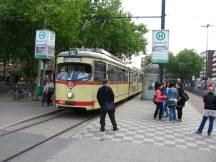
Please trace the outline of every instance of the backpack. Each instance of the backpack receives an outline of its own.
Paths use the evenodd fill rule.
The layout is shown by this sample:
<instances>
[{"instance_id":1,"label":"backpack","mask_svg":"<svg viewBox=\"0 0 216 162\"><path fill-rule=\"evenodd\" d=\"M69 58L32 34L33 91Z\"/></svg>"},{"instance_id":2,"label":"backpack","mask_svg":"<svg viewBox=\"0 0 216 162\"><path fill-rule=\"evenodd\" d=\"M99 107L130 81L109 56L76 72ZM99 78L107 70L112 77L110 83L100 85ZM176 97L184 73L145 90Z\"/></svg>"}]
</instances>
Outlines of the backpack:
<instances>
[{"instance_id":1,"label":"backpack","mask_svg":"<svg viewBox=\"0 0 216 162\"><path fill-rule=\"evenodd\" d=\"M157 103L156 100L156 94L155 92L153 99L153 103L156 104Z\"/></svg>"},{"instance_id":2,"label":"backpack","mask_svg":"<svg viewBox=\"0 0 216 162\"><path fill-rule=\"evenodd\" d=\"M184 97L182 98L186 101L185 102L189 100L189 97L187 93L185 92L184 92L182 97Z\"/></svg>"}]
</instances>

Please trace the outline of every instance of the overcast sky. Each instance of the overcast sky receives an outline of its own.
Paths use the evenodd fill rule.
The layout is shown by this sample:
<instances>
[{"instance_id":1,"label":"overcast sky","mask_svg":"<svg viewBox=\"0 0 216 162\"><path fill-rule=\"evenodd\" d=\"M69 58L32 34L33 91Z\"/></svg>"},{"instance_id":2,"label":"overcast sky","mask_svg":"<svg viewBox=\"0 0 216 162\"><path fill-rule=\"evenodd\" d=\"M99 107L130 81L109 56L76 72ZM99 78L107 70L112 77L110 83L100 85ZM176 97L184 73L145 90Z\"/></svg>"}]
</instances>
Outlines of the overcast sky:
<instances>
[{"instance_id":1,"label":"overcast sky","mask_svg":"<svg viewBox=\"0 0 216 162\"><path fill-rule=\"evenodd\" d=\"M216 0L166 0L166 12L165 29L170 30L170 36L169 51L176 53L185 48L191 49L195 49L199 53L206 50L206 28L200 27L203 25L209 24L214 26L208 28L209 35L208 44L208 49L216 50ZM125 11L129 11L134 16L161 16L161 0L122 0ZM151 54L151 43L152 35L151 30L160 29L161 19L133 19L137 23L143 23L147 25L149 32L146 36L149 43L147 52Z\"/></svg>"},{"instance_id":2,"label":"overcast sky","mask_svg":"<svg viewBox=\"0 0 216 162\"><path fill-rule=\"evenodd\" d=\"M166 15L165 28L170 30L170 51L177 52L185 48L192 48L199 52L203 52L206 48L206 28L200 26L208 24L215 26L209 28L209 49L216 49L216 11L215 13L216 7L216 0L166 0ZM161 0L123 0L123 6L126 10L131 12L135 16L161 16ZM150 31L147 35L147 38L150 44L149 44L151 48L151 30L160 29L160 23L161 23L160 19L141 19L137 20L133 20L137 23L145 23ZM152 50L148 48L149 52Z\"/></svg>"}]
</instances>

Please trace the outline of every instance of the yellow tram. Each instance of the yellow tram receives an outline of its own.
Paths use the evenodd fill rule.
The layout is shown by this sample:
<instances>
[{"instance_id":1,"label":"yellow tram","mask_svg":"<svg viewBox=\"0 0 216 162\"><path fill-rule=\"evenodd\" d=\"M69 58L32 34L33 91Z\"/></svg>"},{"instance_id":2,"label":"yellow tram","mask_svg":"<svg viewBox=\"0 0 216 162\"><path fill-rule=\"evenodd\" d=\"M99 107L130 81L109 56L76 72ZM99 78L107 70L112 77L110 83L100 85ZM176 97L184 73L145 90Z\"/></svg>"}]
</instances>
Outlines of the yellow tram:
<instances>
[{"instance_id":1,"label":"yellow tram","mask_svg":"<svg viewBox=\"0 0 216 162\"><path fill-rule=\"evenodd\" d=\"M91 49L84 48L80 49L70 49L69 51L61 52L57 57L57 61L56 82L55 80L56 88L56 94L55 98L56 106L60 108L62 107L73 108L83 108L87 110L92 110L100 108L96 97L98 89L101 87L103 79L108 79L109 81L108 85L111 87L115 95L115 102L117 102L143 91L143 74L138 70L130 68L123 63L120 59L112 55L106 51L102 49Z\"/></svg>"}]
</instances>

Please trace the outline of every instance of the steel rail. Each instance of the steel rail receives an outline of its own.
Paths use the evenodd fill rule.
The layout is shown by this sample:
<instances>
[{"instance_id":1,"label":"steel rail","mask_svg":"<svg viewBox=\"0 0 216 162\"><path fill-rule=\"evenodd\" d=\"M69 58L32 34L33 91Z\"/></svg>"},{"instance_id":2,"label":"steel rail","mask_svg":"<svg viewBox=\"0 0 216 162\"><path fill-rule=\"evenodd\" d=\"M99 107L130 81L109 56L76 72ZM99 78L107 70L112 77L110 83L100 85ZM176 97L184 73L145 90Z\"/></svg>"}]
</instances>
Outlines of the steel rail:
<instances>
[{"instance_id":1,"label":"steel rail","mask_svg":"<svg viewBox=\"0 0 216 162\"><path fill-rule=\"evenodd\" d=\"M38 120L38 119L43 118L47 116L55 115L62 112L66 110L67 109L61 109L63 110L59 110L46 114L31 118L15 123L5 127L2 129L0 130L7 131L7 132L0 133L0 137L2 137L8 135L12 133L17 132L24 129L37 125L41 124L42 123L46 122L50 120L52 120L58 117L58 116L54 116L50 118L42 120L38 122L36 121L34 122L34 120ZM17 128L13 130L7 130L7 128L12 128L16 126L18 126L22 124L24 124L27 123L27 125L19 128ZM33 123L28 124L28 122L33 122ZM60 116L61 114L58 115Z\"/></svg>"},{"instance_id":2,"label":"steel rail","mask_svg":"<svg viewBox=\"0 0 216 162\"><path fill-rule=\"evenodd\" d=\"M95 117L95 116L96 115L92 116L84 120L83 121L76 124L55 134L37 143L19 152L3 160L2 162L8 162L8 161L17 157L20 156L20 155L25 153L44 143L51 140L56 137L73 129L88 121L89 121Z\"/></svg>"}]
</instances>

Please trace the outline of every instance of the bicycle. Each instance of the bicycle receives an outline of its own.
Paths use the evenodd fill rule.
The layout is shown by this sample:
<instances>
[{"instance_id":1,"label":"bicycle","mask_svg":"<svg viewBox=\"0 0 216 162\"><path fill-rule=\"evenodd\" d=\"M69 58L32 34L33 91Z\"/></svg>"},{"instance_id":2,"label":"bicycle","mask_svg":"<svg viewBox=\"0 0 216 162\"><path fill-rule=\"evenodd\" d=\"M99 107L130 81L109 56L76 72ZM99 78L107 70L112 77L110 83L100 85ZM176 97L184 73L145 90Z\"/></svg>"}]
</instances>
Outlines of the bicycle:
<instances>
[{"instance_id":1,"label":"bicycle","mask_svg":"<svg viewBox=\"0 0 216 162\"><path fill-rule=\"evenodd\" d=\"M31 99L32 96L30 92L27 88L21 88L16 85L15 86L13 98L14 101L19 100L27 100Z\"/></svg>"}]
</instances>

